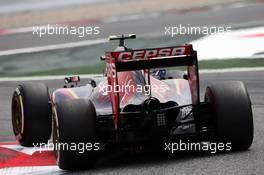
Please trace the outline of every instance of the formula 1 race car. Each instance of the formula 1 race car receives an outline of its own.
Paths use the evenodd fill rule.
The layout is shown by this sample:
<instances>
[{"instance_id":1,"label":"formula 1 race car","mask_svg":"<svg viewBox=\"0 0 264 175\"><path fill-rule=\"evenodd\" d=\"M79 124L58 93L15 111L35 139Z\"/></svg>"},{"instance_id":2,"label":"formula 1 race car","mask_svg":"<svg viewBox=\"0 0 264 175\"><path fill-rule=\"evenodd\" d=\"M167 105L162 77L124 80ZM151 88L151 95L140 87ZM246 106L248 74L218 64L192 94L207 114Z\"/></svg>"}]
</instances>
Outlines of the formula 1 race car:
<instances>
[{"instance_id":1,"label":"formula 1 race car","mask_svg":"<svg viewBox=\"0 0 264 175\"><path fill-rule=\"evenodd\" d=\"M135 145L161 144L168 140L173 141L181 139L192 139L201 141L231 143L233 150L246 150L251 146L253 139L253 118L250 98L246 88L242 82L234 81L213 83L207 86L204 99L200 101L200 92L197 53L193 50L192 45L188 44L178 46L146 49L130 49L123 44L126 39L137 38L133 33L129 35L111 36L109 40L119 40L119 46L113 51L105 52L105 55L100 58L106 62L105 76L100 77L88 78L86 85L79 85L80 80L79 76L65 77L65 86L50 93L47 86L41 83L21 83L14 92L12 102L12 121L14 134L21 145L26 146L32 146L36 143L47 143L52 134L55 153L58 165L61 169L70 170L86 169L91 168L102 151L113 146L127 147ZM177 66L188 68L185 72L164 68Z\"/></svg>"}]
</instances>

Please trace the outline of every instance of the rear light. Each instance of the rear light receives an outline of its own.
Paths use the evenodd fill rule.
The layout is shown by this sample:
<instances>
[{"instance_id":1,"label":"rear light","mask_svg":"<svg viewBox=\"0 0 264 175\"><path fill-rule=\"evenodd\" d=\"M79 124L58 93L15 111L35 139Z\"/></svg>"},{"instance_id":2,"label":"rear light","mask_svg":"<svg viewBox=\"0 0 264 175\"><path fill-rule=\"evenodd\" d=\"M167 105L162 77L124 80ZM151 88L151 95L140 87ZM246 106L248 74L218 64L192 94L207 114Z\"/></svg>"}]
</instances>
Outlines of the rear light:
<instances>
[{"instance_id":1,"label":"rear light","mask_svg":"<svg viewBox=\"0 0 264 175\"><path fill-rule=\"evenodd\" d=\"M162 126L166 126L167 123L166 118L166 114L164 113L158 113L156 116L156 123L158 127Z\"/></svg>"}]
</instances>

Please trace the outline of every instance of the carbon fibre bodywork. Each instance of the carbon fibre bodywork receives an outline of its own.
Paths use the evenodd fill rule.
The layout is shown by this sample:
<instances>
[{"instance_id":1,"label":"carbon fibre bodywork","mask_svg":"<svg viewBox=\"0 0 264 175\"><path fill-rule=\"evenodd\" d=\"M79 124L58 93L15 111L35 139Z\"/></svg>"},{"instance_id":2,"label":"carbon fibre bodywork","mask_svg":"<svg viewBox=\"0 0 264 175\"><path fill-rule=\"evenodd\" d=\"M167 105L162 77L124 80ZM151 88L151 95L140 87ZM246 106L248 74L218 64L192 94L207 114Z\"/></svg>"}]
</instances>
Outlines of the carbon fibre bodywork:
<instances>
[{"instance_id":1,"label":"carbon fibre bodywork","mask_svg":"<svg viewBox=\"0 0 264 175\"><path fill-rule=\"evenodd\" d=\"M156 109L151 110L160 111L164 109L164 113L166 113L166 120L163 124L167 126L165 130L166 134L164 135L171 135L187 133L195 133L195 128L194 124L187 123L186 125L175 125L176 123L180 123L185 120L193 121L191 90L188 80L182 78L176 79L169 79L161 80L151 75L150 80L151 85L149 90L145 88L147 85L145 81L143 71L131 71L127 72L118 72L118 80L120 87L129 87L126 89L120 89L119 93L120 105L120 128L124 131L134 130L133 132L141 136L136 138L146 139L150 138L148 134L142 138L143 135L150 132L156 131L164 134L164 128L160 130L158 128L154 129L150 129L149 123L151 123L153 114L147 114L144 108L144 103L151 97L159 100L160 106ZM93 103L96 113L98 121L104 121L109 130L114 130L112 103L108 83L106 77L100 81L96 87L93 87L89 84L83 86L68 88L60 88L53 92L53 104L59 103L61 101L81 98L89 100ZM122 140L127 140L128 135L124 135ZM130 141L136 140L134 136ZM167 109L172 107L174 109L167 110ZM104 135L105 131L101 134Z\"/></svg>"},{"instance_id":2,"label":"carbon fibre bodywork","mask_svg":"<svg viewBox=\"0 0 264 175\"><path fill-rule=\"evenodd\" d=\"M160 80L152 76L150 77L151 85L151 94L146 90L140 87L146 87L146 85L142 71L132 71L130 72L122 72L118 73L119 85L128 88L123 90L123 91L119 93L120 97L120 105L121 111L128 105L140 105L147 99L151 96L157 98L161 103L165 103L171 101L176 102L180 106L188 105L192 104L190 88L188 81L184 79L172 79ZM71 88L62 88L58 89L53 92L53 103L55 104L63 100L75 99L79 98L90 99L94 104L97 115L109 115L113 114L112 110L111 101L109 94L110 92L107 88L108 86L106 78L105 78L94 88L89 84L83 86L79 86Z\"/></svg>"}]
</instances>

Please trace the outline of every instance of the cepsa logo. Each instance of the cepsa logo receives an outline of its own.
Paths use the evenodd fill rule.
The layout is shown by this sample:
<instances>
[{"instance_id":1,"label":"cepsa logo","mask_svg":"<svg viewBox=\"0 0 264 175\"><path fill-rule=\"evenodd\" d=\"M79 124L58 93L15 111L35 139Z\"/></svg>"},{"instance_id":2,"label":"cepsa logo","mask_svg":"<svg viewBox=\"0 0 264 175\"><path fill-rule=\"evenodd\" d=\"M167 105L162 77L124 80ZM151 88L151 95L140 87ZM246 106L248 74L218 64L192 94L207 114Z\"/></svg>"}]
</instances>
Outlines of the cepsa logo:
<instances>
[{"instance_id":1,"label":"cepsa logo","mask_svg":"<svg viewBox=\"0 0 264 175\"><path fill-rule=\"evenodd\" d=\"M119 60L132 60L143 59L160 57L173 56L185 55L186 53L186 47L171 47L169 48L160 48L154 49L138 50L132 51L118 52L114 52L114 57L118 59Z\"/></svg>"}]
</instances>

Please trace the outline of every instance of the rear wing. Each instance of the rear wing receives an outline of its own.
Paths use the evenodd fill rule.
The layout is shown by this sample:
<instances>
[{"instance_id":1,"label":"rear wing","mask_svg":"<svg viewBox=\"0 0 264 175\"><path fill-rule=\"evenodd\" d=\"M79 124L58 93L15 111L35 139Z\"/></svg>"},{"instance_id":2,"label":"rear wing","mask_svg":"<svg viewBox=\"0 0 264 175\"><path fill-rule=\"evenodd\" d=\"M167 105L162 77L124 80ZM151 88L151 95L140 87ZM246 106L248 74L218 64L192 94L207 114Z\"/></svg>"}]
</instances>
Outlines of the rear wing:
<instances>
[{"instance_id":1,"label":"rear wing","mask_svg":"<svg viewBox=\"0 0 264 175\"><path fill-rule=\"evenodd\" d=\"M117 72L124 71L147 69L163 67L171 67L188 65L192 65L196 64L196 52L193 50L192 45L188 44L180 46L174 47L155 48L149 49L134 50L130 50L118 52L107 52L106 55L106 62L110 64L115 64L115 69Z\"/></svg>"},{"instance_id":2,"label":"rear wing","mask_svg":"<svg viewBox=\"0 0 264 175\"><path fill-rule=\"evenodd\" d=\"M188 80L190 85L192 98L192 102L194 106L198 106L200 101L199 88L199 81L198 68L197 53L193 49L191 44L184 45L173 47L168 47L147 49L135 50L131 50L108 52L105 53L106 69L108 84L112 86L112 90L110 96L112 103L113 114L114 118L115 126L117 129L117 122L120 109L119 103L120 101L119 97L118 88L116 85L118 85L118 72L126 71L139 70L148 70L148 71L144 71L149 75L149 71L150 68L168 67L187 66Z\"/></svg>"}]
</instances>

